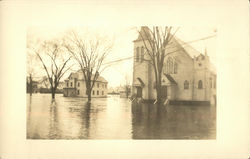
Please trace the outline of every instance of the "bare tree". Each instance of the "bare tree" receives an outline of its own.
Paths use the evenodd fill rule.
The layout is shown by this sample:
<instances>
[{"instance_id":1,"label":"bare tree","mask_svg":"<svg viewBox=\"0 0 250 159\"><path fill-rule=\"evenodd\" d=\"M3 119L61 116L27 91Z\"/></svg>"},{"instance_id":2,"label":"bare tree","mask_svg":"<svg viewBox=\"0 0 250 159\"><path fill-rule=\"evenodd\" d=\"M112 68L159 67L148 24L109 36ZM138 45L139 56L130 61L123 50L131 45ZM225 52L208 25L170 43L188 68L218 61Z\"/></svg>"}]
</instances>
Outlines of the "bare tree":
<instances>
[{"instance_id":1,"label":"bare tree","mask_svg":"<svg viewBox=\"0 0 250 159\"><path fill-rule=\"evenodd\" d=\"M125 89L126 97L127 99L131 91L131 85L130 80L127 74L125 77Z\"/></svg>"},{"instance_id":2,"label":"bare tree","mask_svg":"<svg viewBox=\"0 0 250 159\"><path fill-rule=\"evenodd\" d=\"M65 55L66 50L63 50L62 44L59 40L53 39L55 40L49 40L35 43L35 47L28 43L27 47L30 50L35 54L40 62L41 62L43 70L44 70L49 80L52 98L53 99L55 99L55 94L57 89L58 83L59 85L60 80L63 76L72 66L68 66L69 60L70 62L71 57L66 54Z\"/></svg>"},{"instance_id":3,"label":"bare tree","mask_svg":"<svg viewBox=\"0 0 250 159\"><path fill-rule=\"evenodd\" d=\"M171 31L172 31L172 27L165 27L163 28L161 27L156 26L151 29L147 27L141 27L141 31L138 31L141 39L142 39L144 47L146 48L146 54L148 55L149 59L150 60L147 60L153 67L155 78L157 98L157 102L161 102L161 94L162 82L161 84L164 61L167 54L166 51L167 47L174 36L178 29L172 34Z\"/></svg>"},{"instance_id":4,"label":"bare tree","mask_svg":"<svg viewBox=\"0 0 250 159\"><path fill-rule=\"evenodd\" d=\"M102 67L103 62L107 56L110 52L113 46L113 42L109 41L110 40L106 38L108 37L94 36L87 36L89 35L80 36L80 33L78 33L74 31L71 31L66 38L65 45L64 44L65 47L77 62L83 74L85 80L86 92L86 93L88 97L88 102L92 101L91 100L91 93L94 85L100 74L106 67Z\"/></svg>"},{"instance_id":5,"label":"bare tree","mask_svg":"<svg viewBox=\"0 0 250 159\"><path fill-rule=\"evenodd\" d=\"M26 86L27 84L27 92L29 92L30 96L32 96L33 90L33 76L35 76L35 72L36 72L34 65L36 61L36 60L35 56L31 54L27 54L27 59L26 57L27 63L26 67L27 69L27 74L28 76L26 80L27 81Z\"/></svg>"}]
</instances>

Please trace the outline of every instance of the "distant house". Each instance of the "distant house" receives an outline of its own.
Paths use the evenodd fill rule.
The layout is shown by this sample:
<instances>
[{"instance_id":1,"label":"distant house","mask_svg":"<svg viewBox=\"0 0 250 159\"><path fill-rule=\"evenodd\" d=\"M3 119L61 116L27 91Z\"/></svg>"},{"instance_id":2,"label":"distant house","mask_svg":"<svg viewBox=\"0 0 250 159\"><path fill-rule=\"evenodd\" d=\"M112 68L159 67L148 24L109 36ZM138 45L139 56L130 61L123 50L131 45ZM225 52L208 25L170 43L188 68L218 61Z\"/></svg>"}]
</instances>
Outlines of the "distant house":
<instances>
[{"instance_id":1,"label":"distant house","mask_svg":"<svg viewBox=\"0 0 250 159\"><path fill-rule=\"evenodd\" d=\"M131 86L125 86L119 91L120 95L120 98L127 98L131 96Z\"/></svg>"},{"instance_id":2,"label":"distant house","mask_svg":"<svg viewBox=\"0 0 250 159\"><path fill-rule=\"evenodd\" d=\"M38 87L38 82L36 81L32 81L32 88L31 86L29 77L27 77L26 82L26 93L30 93L30 92L34 93L38 93L39 92Z\"/></svg>"},{"instance_id":3,"label":"distant house","mask_svg":"<svg viewBox=\"0 0 250 159\"><path fill-rule=\"evenodd\" d=\"M51 85L47 77L45 76L43 77L41 77L43 78L39 81L37 86L40 93L51 93ZM59 82L58 87L57 85L56 93L63 93L64 82Z\"/></svg>"},{"instance_id":4,"label":"distant house","mask_svg":"<svg viewBox=\"0 0 250 159\"><path fill-rule=\"evenodd\" d=\"M108 94L113 95L119 95L119 87L109 87L108 90Z\"/></svg>"},{"instance_id":5,"label":"distant house","mask_svg":"<svg viewBox=\"0 0 250 159\"><path fill-rule=\"evenodd\" d=\"M216 100L216 71L212 64L208 55L206 51L203 53L199 52L189 45L176 37L173 37L168 47L165 52L166 55L163 67L161 95L163 99L168 99L174 101L204 101L214 103ZM144 36L145 33L141 31L141 33L135 41L134 39L134 55L133 80L132 94L140 98L147 100L156 100L156 88L155 83L154 70L152 66L148 61L150 60L149 56L146 52L144 44L140 35ZM147 32L149 32L149 28L145 27L141 27Z\"/></svg>"},{"instance_id":6,"label":"distant house","mask_svg":"<svg viewBox=\"0 0 250 159\"><path fill-rule=\"evenodd\" d=\"M83 74L81 70L78 71L70 74L68 78L65 80L64 84L63 93L65 97L71 96L72 97L87 97L86 91L85 80ZM108 83L103 77L99 76L94 85L92 90L91 95L93 97L107 97L107 87ZM93 80L93 77L92 78Z\"/></svg>"},{"instance_id":7,"label":"distant house","mask_svg":"<svg viewBox=\"0 0 250 159\"><path fill-rule=\"evenodd\" d=\"M49 89L50 88L50 84L49 80L47 76L43 76L45 77L41 77L43 78L39 81L38 86L39 89L44 88Z\"/></svg>"}]
</instances>

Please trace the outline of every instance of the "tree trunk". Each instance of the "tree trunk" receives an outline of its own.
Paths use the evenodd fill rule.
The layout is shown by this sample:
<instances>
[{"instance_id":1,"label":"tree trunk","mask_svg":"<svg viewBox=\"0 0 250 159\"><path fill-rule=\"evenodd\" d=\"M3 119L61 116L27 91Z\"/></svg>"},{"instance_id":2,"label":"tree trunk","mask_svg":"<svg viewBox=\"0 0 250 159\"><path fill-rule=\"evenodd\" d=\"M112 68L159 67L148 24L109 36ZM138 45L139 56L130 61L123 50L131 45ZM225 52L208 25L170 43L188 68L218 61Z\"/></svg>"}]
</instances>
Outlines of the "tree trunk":
<instances>
[{"instance_id":1,"label":"tree trunk","mask_svg":"<svg viewBox=\"0 0 250 159\"><path fill-rule=\"evenodd\" d=\"M87 90L88 102L92 101L91 100L91 93L90 84L87 84L86 86L87 88Z\"/></svg>"},{"instance_id":2,"label":"tree trunk","mask_svg":"<svg viewBox=\"0 0 250 159\"><path fill-rule=\"evenodd\" d=\"M55 88L52 87L51 90L52 99L55 99Z\"/></svg>"},{"instance_id":3,"label":"tree trunk","mask_svg":"<svg viewBox=\"0 0 250 159\"><path fill-rule=\"evenodd\" d=\"M161 92L162 94L161 89L161 77L162 79L161 73L163 72L159 71L157 75L159 76L157 76L158 78L156 80L156 87L157 99L158 104L159 103L163 102L160 100L162 100L162 96Z\"/></svg>"},{"instance_id":4,"label":"tree trunk","mask_svg":"<svg viewBox=\"0 0 250 159\"><path fill-rule=\"evenodd\" d=\"M156 84L157 100L159 104L160 103L163 102L161 100L162 96L161 92L162 94L161 89L161 79L160 81L161 77L160 75L158 78L158 80Z\"/></svg>"},{"instance_id":5,"label":"tree trunk","mask_svg":"<svg viewBox=\"0 0 250 159\"><path fill-rule=\"evenodd\" d=\"M92 101L91 100L91 91L88 95L88 102Z\"/></svg>"},{"instance_id":6,"label":"tree trunk","mask_svg":"<svg viewBox=\"0 0 250 159\"><path fill-rule=\"evenodd\" d=\"M156 91L157 93L157 101L160 102L161 102L161 87L159 83L157 83Z\"/></svg>"}]
</instances>

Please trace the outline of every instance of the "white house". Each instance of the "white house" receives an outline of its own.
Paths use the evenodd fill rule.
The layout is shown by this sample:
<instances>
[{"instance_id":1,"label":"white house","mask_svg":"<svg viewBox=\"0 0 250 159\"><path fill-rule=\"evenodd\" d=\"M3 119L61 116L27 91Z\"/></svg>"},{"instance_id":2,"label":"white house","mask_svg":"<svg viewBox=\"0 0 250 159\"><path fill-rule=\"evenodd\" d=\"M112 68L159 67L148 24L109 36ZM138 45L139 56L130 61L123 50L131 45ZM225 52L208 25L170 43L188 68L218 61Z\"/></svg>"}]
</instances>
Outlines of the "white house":
<instances>
[{"instance_id":1,"label":"white house","mask_svg":"<svg viewBox=\"0 0 250 159\"><path fill-rule=\"evenodd\" d=\"M86 91L85 80L82 72L81 73L81 70L78 71L69 75L69 76L65 81L63 91L64 96L68 96L83 97L87 97ZM107 97L107 85L108 83L103 77L99 76L94 85L91 94L92 92L92 97Z\"/></svg>"}]
</instances>

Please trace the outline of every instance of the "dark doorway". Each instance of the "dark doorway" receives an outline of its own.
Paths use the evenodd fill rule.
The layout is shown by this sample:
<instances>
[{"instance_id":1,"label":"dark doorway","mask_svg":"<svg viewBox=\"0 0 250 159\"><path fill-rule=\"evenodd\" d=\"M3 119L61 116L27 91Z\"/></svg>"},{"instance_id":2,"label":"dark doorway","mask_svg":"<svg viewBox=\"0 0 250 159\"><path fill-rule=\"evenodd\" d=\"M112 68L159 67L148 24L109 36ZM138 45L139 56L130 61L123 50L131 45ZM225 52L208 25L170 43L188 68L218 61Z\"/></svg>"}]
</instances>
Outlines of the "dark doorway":
<instances>
[{"instance_id":1,"label":"dark doorway","mask_svg":"<svg viewBox=\"0 0 250 159\"><path fill-rule=\"evenodd\" d=\"M140 87L136 87L137 89L137 97L141 98L142 96L142 88Z\"/></svg>"},{"instance_id":2,"label":"dark doorway","mask_svg":"<svg viewBox=\"0 0 250 159\"><path fill-rule=\"evenodd\" d=\"M161 98L166 99L167 97L167 86L162 86L161 89Z\"/></svg>"}]
</instances>

